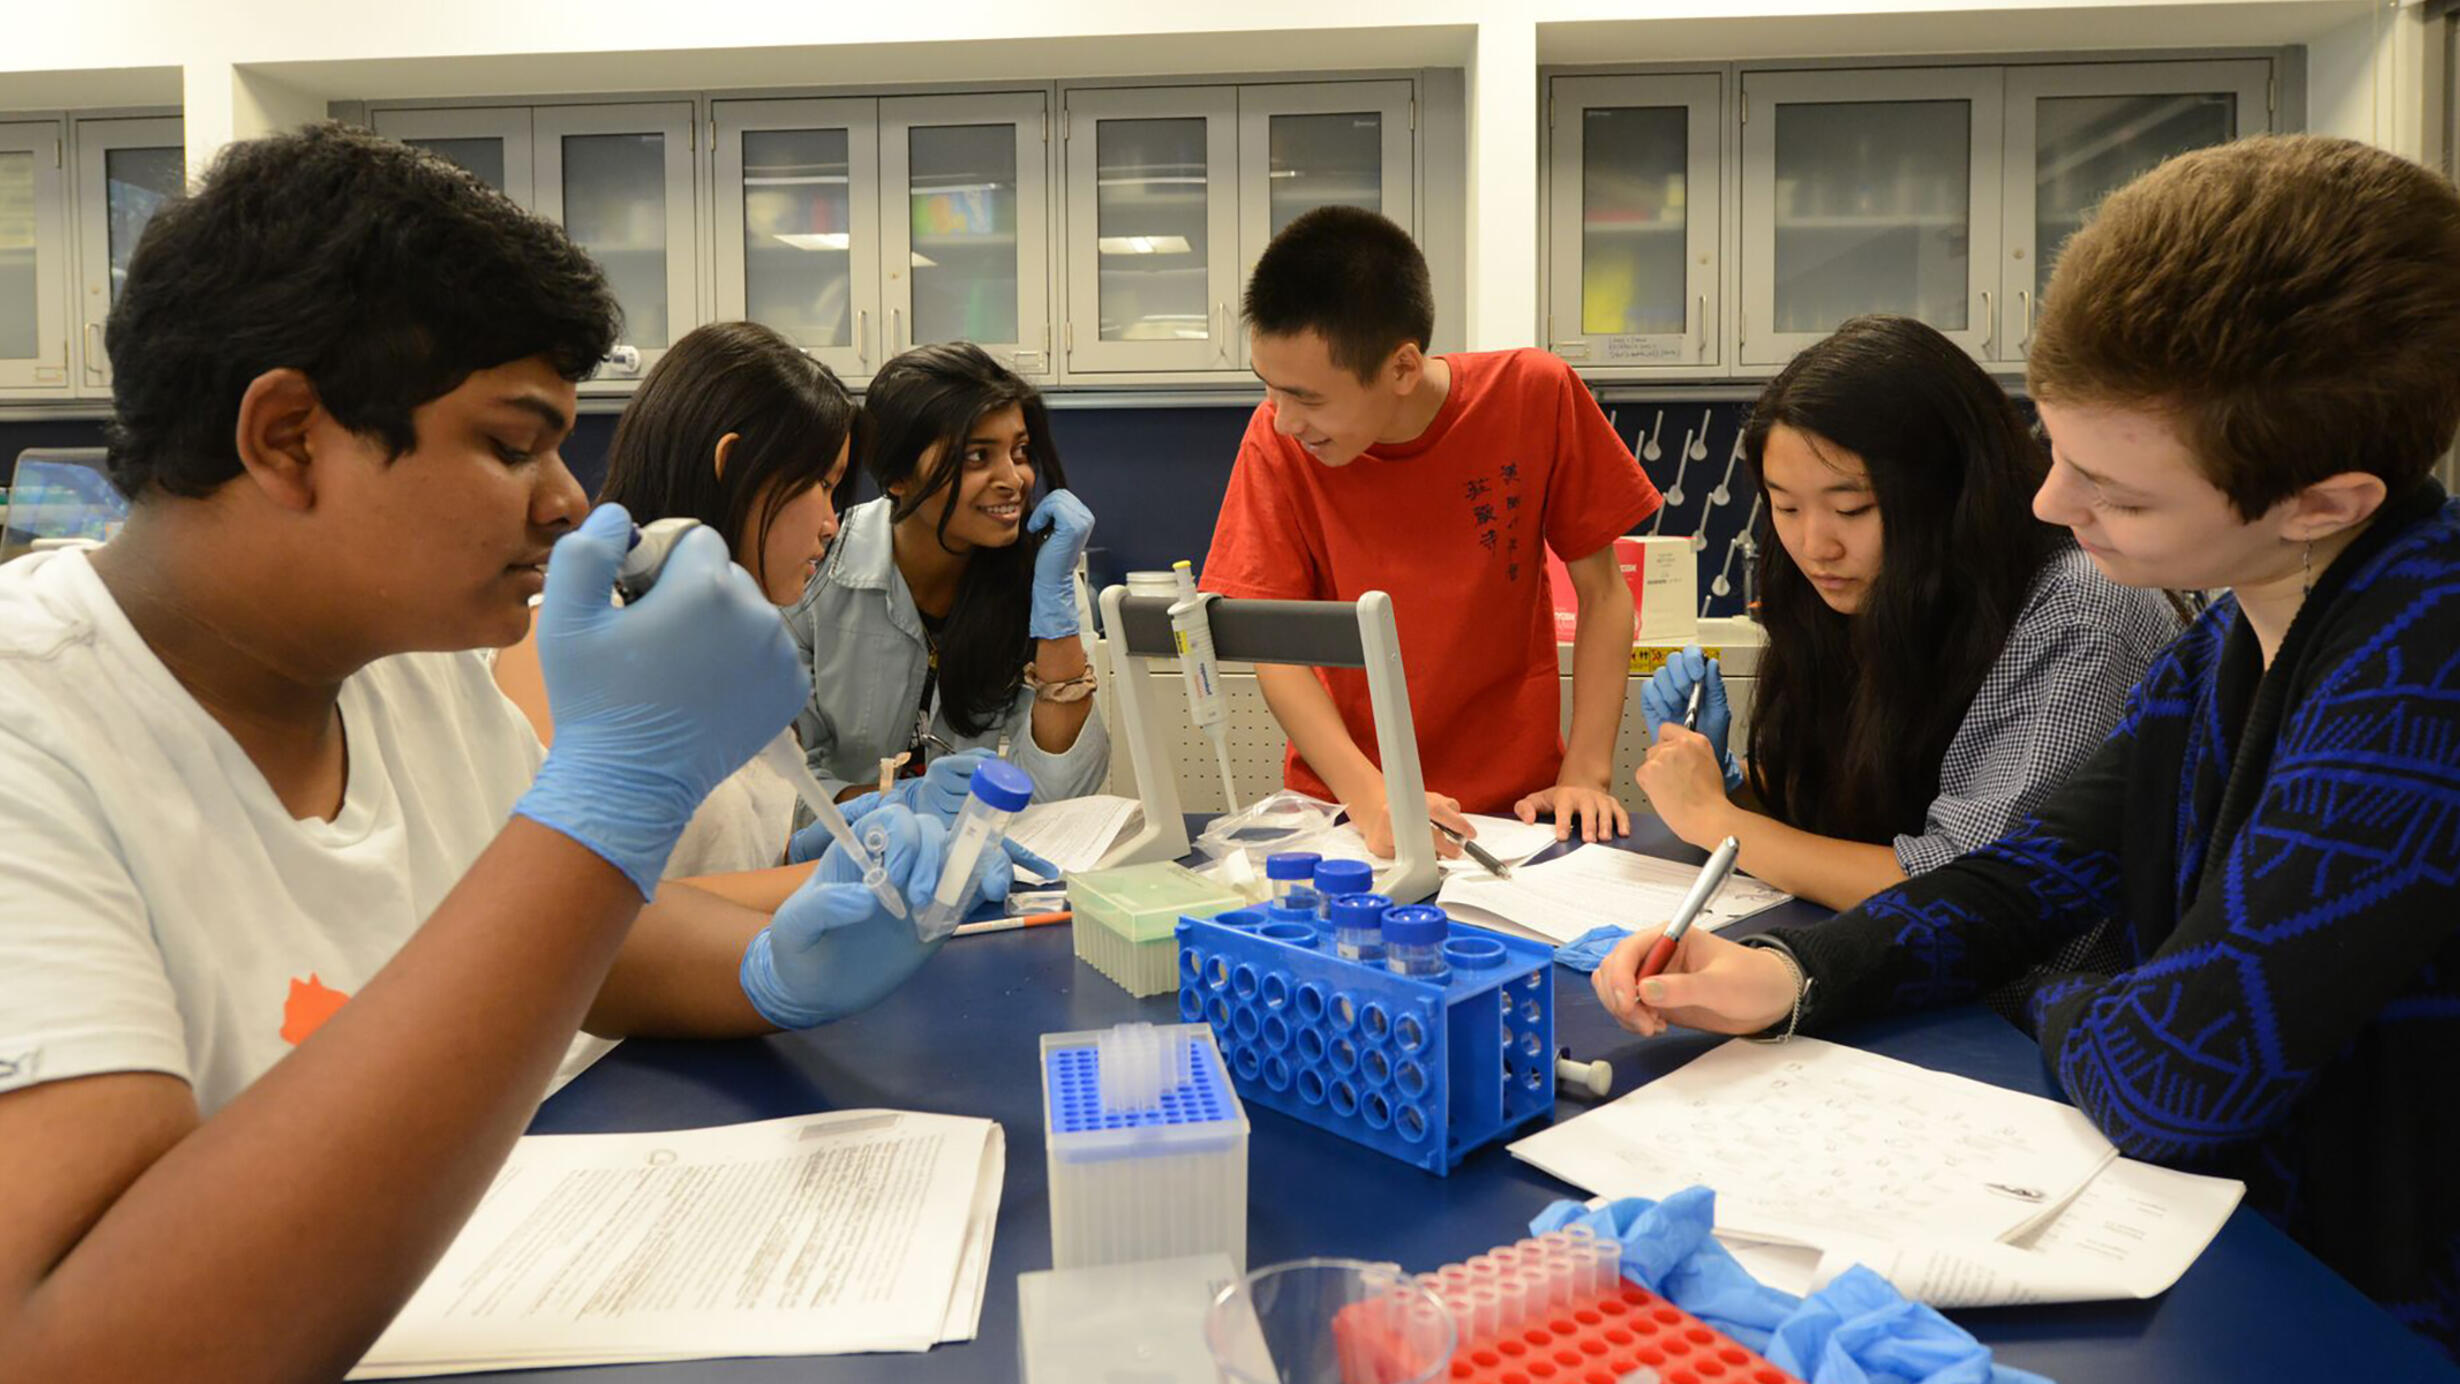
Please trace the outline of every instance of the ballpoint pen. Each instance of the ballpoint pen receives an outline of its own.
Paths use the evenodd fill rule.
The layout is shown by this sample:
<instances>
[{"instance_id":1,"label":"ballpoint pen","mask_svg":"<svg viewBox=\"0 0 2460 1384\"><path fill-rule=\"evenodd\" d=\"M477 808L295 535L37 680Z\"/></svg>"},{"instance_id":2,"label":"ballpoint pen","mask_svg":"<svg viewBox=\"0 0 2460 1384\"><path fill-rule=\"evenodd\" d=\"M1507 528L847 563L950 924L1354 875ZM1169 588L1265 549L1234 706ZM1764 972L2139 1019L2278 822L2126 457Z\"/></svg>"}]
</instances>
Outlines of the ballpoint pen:
<instances>
[{"instance_id":1,"label":"ballpoint pen","mask_svg":"<svg viewBox=\"0 0 2460 1384\"><path fill-rule=\"evenodd\" d=\"M1447 825L1439 822L1433 824L1437 830L1454 843L1461 846L1471 859L1498 878L1510 878L1510 868L1474 841Z\"/></svg>"},{"instance_id":2,"label":"ballpoint pen","mask_svg":"<svg viewBox=\"0 0 2460 1384\"><path fill-rule=\"evenodd\" d=\"M1681 939L1732 873L1739 850L1739 841L1729 835L1719 845L1704 865L1666 930L1652 946L1638 973L1637 979L1646 979L1660 973L1668 963Z\"/></svg>"},{"instance_id":3,"label":"ballpoint pen","mask_svg":"<svg viewBox=\"0 0 2460 1384\"><path fill-rule=\"evenodd\" d=\"M996 918L960 924L953 931L953 935L961 936L1053 925L1072 921L1072 911L1059 911L1025 916Z\"/></svg>"}]
</instances>

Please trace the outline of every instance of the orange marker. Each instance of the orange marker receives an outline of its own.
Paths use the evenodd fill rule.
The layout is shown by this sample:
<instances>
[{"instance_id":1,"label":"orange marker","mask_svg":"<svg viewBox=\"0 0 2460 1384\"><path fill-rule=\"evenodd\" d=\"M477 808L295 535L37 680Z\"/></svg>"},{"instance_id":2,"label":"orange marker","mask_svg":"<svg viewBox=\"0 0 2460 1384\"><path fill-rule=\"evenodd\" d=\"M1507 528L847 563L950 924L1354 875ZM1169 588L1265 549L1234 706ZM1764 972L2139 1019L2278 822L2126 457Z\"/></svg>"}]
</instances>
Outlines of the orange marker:
<instances>
[{"instance_id":1,"label":"orange marker","mask_svg":"<svg viewBox=\"0 0 2460 1384\"><path fill-rule=\"evenodd\" d=\"M1739 850L1739 841L1729 835L1719 845L1705 864L1667 929L1652 946L1638 973L1637 980L1658 975L1670 961L1679 941L1732 873Z\"/></svg>"}]
</instances>

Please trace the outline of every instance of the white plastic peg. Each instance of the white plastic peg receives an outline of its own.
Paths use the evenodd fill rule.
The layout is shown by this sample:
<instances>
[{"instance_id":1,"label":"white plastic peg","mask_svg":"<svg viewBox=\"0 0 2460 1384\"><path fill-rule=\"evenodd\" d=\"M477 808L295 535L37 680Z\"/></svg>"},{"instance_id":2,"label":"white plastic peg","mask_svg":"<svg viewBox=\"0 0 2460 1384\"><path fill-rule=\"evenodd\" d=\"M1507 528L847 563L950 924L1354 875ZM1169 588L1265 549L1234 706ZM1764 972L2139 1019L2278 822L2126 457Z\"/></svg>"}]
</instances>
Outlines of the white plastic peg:
<instances>
[{"instance_id":1,"label":"white plastic peg","mask_svg":"<svg viewBox=\"0 0 2460 1384\"><path fill-rule=\"evenodd\" d=\"M1584 1091L1593 1098L1604 1098L1611 1090L1613 1074L1609 1063L1603 1059L1587 1062L1578 1061L1566 1056L1560 1056L1556 1064L1557 1081L1578 1091Z\"/></svg>"}]
</instances>

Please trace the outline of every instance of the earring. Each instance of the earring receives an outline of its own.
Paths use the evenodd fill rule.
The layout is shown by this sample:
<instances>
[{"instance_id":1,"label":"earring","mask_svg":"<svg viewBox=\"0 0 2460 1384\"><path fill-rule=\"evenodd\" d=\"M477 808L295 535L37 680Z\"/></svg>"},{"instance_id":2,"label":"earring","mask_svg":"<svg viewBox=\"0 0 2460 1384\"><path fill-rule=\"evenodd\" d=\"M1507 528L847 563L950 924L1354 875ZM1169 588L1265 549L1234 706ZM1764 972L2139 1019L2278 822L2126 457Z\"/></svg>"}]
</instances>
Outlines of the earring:
<instances>
[{"instance_id":1,"label":"earring","mask_svg":"<svg viewBox=\"0 0 2460 1384\"><path fill-rule=\"evenodd\" d=\"M2311 540L2305 544L2302 560L2302 599L2311 594L2313 583L2312 554L2313 545Z\"/></svg>"}]
</instances>

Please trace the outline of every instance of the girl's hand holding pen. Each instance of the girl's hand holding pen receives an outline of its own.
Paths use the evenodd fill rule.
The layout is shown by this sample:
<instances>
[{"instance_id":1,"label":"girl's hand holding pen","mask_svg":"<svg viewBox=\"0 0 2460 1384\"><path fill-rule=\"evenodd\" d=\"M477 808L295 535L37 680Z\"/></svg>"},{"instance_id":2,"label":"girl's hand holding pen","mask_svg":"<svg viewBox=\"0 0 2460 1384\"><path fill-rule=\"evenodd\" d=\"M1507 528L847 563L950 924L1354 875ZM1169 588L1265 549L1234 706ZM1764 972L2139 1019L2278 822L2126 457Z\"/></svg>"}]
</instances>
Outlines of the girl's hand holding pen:
<instances>
[{"instance_id":1,"label":"girl's hand holding pen","mask_svg":"<svg viewBox=\"0 0 2460 1384\"><path fill-rule=\"evenodd\" d=\"M1784 1021L1792 1011L1796 988L1792 970L1773 951L1740 945L1694 928L1683 934L1661 974L1641 980L1642 966L1665 927L1640 929L1618 943L1592 975L1593 988L1610 1015L1628 1031L1654 1038L1675 1025L1713 1033L1750 1035Z\"/></svg>"}]
</instances>

